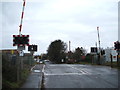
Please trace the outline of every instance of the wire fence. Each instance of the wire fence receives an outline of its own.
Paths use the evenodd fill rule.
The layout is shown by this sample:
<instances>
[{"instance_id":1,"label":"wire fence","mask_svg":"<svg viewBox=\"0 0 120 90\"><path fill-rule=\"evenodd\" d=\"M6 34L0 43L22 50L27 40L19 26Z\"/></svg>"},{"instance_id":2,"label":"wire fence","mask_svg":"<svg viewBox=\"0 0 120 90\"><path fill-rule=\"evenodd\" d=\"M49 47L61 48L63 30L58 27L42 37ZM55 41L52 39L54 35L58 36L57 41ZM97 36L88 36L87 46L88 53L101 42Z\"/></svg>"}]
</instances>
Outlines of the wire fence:
<instances>
[{"instance_id":1,"label":"wire fence","mask_svg":"<svg viewBox=\"0 0 120 90\"><path fill-rule=\"evenodd\" d=\"M20 82L24 81L30 71L31 68L34 64L34 60L32 54L28 54L23 56L19 56L19 55L15 53L16 54L6 53L3 52L2 55L2 86L3 88L10 87L11 87L10 84L10 82L14 82L14 83L16 82Z\"/></svg>"}]
</instances>

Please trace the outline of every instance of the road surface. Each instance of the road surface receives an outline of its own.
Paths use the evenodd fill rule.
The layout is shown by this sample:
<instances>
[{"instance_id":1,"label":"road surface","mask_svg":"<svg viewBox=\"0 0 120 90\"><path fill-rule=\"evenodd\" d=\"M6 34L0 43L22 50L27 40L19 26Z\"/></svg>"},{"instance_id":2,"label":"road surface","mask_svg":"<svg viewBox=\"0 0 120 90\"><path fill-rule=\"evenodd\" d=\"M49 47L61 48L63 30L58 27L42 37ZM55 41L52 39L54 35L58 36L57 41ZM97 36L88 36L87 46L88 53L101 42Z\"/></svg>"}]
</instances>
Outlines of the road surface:
<instances>
[{"instance_id":1,"label":"road surface","mask_svg":"<svg viewBox=\"0 0 120 90\"><path fill-rule=\"evenodd\" d=\"M32 71L25 83L22 87L23 88L38 88L38 90L40 90L40 89L42 85L45 89L50 88L118 88L118 70L110 67L104 66L95 66L89 65L71 64L52 64L48 62L44 64L46 65L40 64L39 64L32 68ZM44 78L42 77L42 73L44 73Z\"/></svg>"},{"instance_id":2,"label":"road surface","mask_svg":"<svg viewBox=\"0 0 120 90\"><path fill-rule=\"evenodd\" d=\"M118 88L118 70L116 69L110 68L112 67L102 66L96 66L88 65L72 64L48 64L48 63L43 67L44 77L44 88Z\"/></svg>"}]
</instances>

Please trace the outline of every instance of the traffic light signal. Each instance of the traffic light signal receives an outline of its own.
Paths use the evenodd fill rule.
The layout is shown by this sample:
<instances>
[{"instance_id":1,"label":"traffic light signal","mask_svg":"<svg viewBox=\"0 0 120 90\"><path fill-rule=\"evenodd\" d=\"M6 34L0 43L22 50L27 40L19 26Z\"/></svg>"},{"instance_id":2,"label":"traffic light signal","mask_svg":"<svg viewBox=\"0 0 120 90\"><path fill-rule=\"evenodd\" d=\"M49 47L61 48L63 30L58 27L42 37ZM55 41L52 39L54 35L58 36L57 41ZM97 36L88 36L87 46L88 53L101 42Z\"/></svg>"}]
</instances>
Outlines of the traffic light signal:
<instances>
[{"instance_id":1,"label":"traffic light signal","mask_svg":"<svg viewBox=\"0 0 120 90\"><path fill-rule=\"evenodd\" d=\"M29 46L29 35L13 35L13 46L17 46L15 45L20 46L25 46L25 45Z\"/></svg>"},{"instance_id":2,"label":"traffic light signal","mask_svg":"<svg viewBox=\"0 0 120 90\"><path fill-rule=\"evenodd\" d=\"M114 42L115 51L116 50L120 50L120 42L116 41L118 42Z\"/></svg>"}]
</instances>

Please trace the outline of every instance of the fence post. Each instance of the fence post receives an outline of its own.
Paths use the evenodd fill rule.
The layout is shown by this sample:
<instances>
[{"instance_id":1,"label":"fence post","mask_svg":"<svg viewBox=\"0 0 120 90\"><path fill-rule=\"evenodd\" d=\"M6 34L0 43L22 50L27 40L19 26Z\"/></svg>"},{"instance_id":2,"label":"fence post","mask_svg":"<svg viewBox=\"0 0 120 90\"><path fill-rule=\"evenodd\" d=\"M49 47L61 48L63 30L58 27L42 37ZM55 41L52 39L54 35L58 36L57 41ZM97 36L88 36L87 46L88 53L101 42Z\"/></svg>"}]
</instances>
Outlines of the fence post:
<instances>
[{"instance_id":1,"label":"fence post","mask_svg":"<svg viewBox=\"0 0 120 90\"><path fill-rule=\"evenodd\" d=\"M19 60L20 62L19 57L18 55L17 60L17 82L19 82L20 78L19 73L20 75L19 67L19 63L20 65Z\"/></svg>"}]
</instances>

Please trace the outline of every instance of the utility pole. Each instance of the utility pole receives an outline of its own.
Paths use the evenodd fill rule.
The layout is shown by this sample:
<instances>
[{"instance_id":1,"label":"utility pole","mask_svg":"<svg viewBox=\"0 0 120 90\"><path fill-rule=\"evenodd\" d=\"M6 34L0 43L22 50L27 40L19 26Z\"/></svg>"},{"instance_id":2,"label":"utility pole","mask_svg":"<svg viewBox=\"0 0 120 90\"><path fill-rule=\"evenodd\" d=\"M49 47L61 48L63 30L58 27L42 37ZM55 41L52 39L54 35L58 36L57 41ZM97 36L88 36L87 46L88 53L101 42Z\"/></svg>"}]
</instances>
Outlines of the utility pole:
<instances>
[{"instance_id":1,"label":"utility pole","mask_svg":"<svg viewBox=\"0 0 120 90\"><path fill-rule=\"evenodd\" d=\"M68 54L66 58L67 58L69 62L71 58L71 42L69 40L69 45Z\"/></svg>"},{"instance_id":2,"label":"utility pole","mask_svg":"<svg viewBox=\"0 0 120 90\"><path fill-rule=\"evenodd\" d=\"M98 37L99 49L99 54L101 50L100 49L100 38L99 31L99 27L97 27Z\"/></svg>"},{"instance_id":3,"label":"utility pole","mask_svg":"<svg viewBox=\"0 0 120 90\"><path fill-rule=\"evenodd\" d=\"M71 42L69 40L69 53L71 50Z\"/></svg>"},{"instance_id":4,"label":"utility pole","mask_svg":"<svg viewBox=\"0 0 120 90\"><path fill-rule=\"evenodd\" d=\"M99 27L97 27L98 38L99 50L98 63L99 65L100 63L101 53L100 42L100 38L99 31Z\"/></svg>"},{"instance_id":5,"label":"utility pole","mask_svg":"<svg viewBox=\"0 0 120 90\"><path fill-rule=\"evenodd\" d=\"M97 41L95 44L95 45L97 49Z\"/></svg>"}]
</instances>

